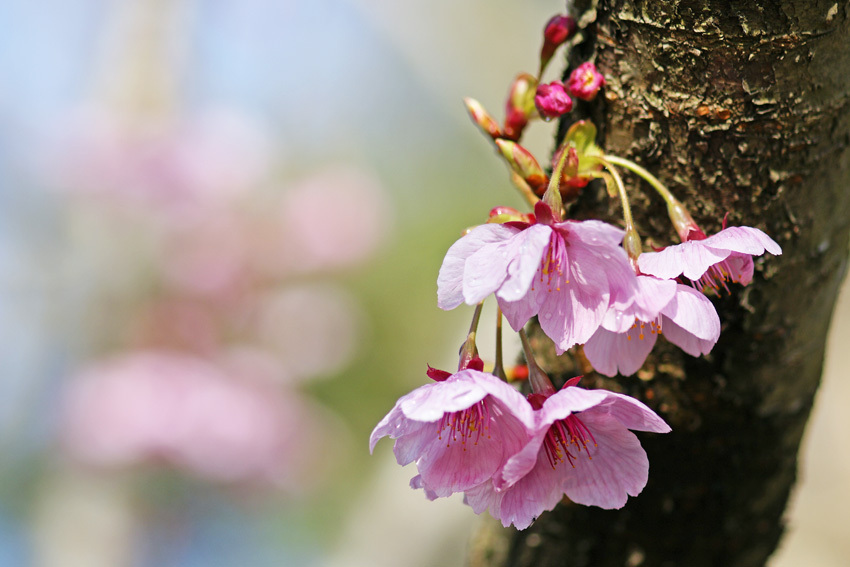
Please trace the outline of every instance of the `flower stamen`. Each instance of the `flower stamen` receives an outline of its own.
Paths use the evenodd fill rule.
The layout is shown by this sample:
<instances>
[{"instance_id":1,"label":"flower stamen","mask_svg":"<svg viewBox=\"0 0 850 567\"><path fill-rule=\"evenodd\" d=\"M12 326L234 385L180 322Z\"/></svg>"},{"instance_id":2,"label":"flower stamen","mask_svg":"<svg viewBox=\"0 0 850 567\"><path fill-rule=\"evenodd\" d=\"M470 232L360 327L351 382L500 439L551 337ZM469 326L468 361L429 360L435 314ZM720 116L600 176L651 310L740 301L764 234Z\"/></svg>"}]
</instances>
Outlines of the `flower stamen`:
<instances>
[{"instance_id":1,"label":"flower stamen","mask_svg":"<svg viewBox=\"0 0 850 567\"><path fill-rule=\"evenodd\" d=\"M443 440L443 430L448 429L446 436L447 442L446 447L450 447L451 443L460 441L465 452L467 441L472 440L472 445L477 445L481 438L482 432L486 431L486 438L490 439L490 415L488 405L482 400L466 409L454 412L445 413L437 423L437 428L438 439Z\"/></svg>"},{"instance_id":2,"label":"flower stamen","mask_svg":"<svg viewBox=\"0 0 850 567\"><path fill-rule=\"evenodd\" d=\"M551 425L544 439L544 448L549 462L553 469L561 462L568 461L572 468L576 468L574 461L577 457L576 454L584 450L591 461L592 457L587 444L593 442L593 446L597 448L597 443L591 432L574 413L565 418L557 421Z\"/></svg>"}]
</instances>

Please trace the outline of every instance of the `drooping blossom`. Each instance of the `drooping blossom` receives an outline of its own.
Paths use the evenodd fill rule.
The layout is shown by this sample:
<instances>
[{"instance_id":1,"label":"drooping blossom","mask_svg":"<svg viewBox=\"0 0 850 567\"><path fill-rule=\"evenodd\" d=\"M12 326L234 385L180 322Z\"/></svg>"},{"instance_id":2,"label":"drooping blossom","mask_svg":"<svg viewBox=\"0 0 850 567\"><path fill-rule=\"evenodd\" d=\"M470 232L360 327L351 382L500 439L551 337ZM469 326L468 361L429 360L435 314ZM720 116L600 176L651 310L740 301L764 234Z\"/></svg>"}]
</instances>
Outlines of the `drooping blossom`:
<instances>
[{"instance_id":1,"label":"drooping blossom","mask_svg":"<svg viewBox=\"0 0 850 567\"><path fill-rule=\"evenodd\" d=\"M634 373L641 367L662 331L668 340L692 356L698 356L709 353L720 336L720 321L712 303L702 294L690 287L671 280L661 280L651 276L637 275L638 290L631 305L623 307L612 306L598 330L584 346L584 353L596 371L609 376L619 373L626 376Z\"/></svg>"},{"instance_id":2,"label":"drooping blossom","mask_svg":"<svg viewBox=\"0 0 850 567\"><path fill-rule=\"evenodd\" d=\"M534 100L537 109L541 116L547 119L557 118L566 113L572 110L573 102L567 93L562 83L558 81L550 83L545 83L538 86Z\"/></svg>"},{"instance_id":3,"label":"drooping blossom","mask_svg":"<svg viewBox=\"0 0 850 567\"><path fill-rule=\"evenodd\" d=\"M475 305L494 292L500 307L514 330L520 330L532 316L537 315L542 329L554 342L559 353L588 340L599 326L612 301L624 301L636 292L636 277L621 246L623 230L600 221L556 221L551 208L542 201L535 205L535 223L514 222L482 225L473 229L450 248L440 270L438 281L438 305L444 309L452 309L463 303Z\"/></svg>"},{"instance_id":4,"label":"drooping blossom","mask_svg":"<svg viewBox=\"0 0 850 567\"><path fill-rule=\"evenodd\" d=\"M592 100L596 95L602 86L606 84L604 77L592 62L583 63L571 73L567 83L567 87L571 96L587 101Z\"/></svg>"},{"instance_id":5,"label":"drooping blossom","mask_svg":"<svg viewBox=\"0 0 850 567\"><path fill-rule=\"evenodd\" d=\"M637 262L641 272L664 279L672 279L682 275L691 280L696 288L702 291L707 288L717 291L722 287L728 291L727 281L748 285L752 280L754 268L752 256L761 255L766 251L778 256L783 252L778 244L761 230L751 227L741 226L725 228L712 236L707 236L699 229L691 230L686 234L682 243L667 247L660 251L641 254Z\"/></svg>"},{"instance_id":6,"label":"drooping blossom","mask_svg":"<svg viewBox=\"0 0 850 567\"><path fill-rule=\"evenodd\" d=\"M379 439L385 436L395 439L394 452L398 463L403 466L415 461L419 474L410 481L413 488L423 488L430 499L464 491L489 480L498 469L528 442L534 418L531 407L519 392L498 378L480 371L480 366L472 365L454 374L431 369L428 375L437 381L425 385L402 397L374 429L370 438L370 452Z\"/></svg>"},{"instance_id":7,"label":"drooping blossom","mask_svg":"<svg viewBox=\"0 0 850 567\"><path fill-rule=\"evenodd\" d=\"M565 495L575 503L613 509L624 507L629 496L637 496L647 483L649 466L647 456L636 436L630 430L666 433L671 429L657 414L640 402L628 396L603 390L587 390L573 386L575 380L553 395L531 394L529 400L535 409L535 432L530 442L504 463L491 480L465 491L466 502L479 514L486 509L506 527L512 524L519 529L526 529L543 511L552 510Z\"/></svg>"}]
</instances>

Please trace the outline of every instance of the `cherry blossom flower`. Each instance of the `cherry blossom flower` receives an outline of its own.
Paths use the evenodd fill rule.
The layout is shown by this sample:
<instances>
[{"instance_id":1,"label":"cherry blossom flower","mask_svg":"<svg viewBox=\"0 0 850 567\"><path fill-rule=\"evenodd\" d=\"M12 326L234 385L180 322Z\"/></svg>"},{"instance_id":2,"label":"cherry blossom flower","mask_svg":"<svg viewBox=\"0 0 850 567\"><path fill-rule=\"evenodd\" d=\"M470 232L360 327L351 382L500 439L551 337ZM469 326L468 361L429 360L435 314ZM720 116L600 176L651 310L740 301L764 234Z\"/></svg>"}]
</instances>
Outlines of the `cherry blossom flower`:
<instances>
[{"instance_id":1,"label":"cherry blossom flower","mask_svg":"<svg viewBox=\"0 0 850 567\"><path fill-rule=\"evenodd\" d=\"M573 386L572 380L567 387L552 395L533 394L528 397L535 410L535 432L530 442L514 455L499 469L491 480L465 491L466 502L479 514L486 509L506 527L512 524L519 529L526 529L543 511L552 510L565 495L575 503L613 509L624 507L629 496L638 496L648 480L649 463L646 454L632 430L666 433L671 429L657 414L640 402L628 396L603 390L587 390Z\"/></svg>"},{"instance_id":2,"label":"cherry blossom flower","mask_svg":"<svg viewBox=\"0 0 850 567\"><path fill-rule=\"evenodd\" d=\"M587 101L592 100L596 95L605 82L604 76L600 73L592 62L584 62L572 72L567 83L567 87L571 96Z\"/></svg>"},{"instance_id":3,"label":"cherry blossom flower","mask_svg":"<svg viewBox=\"0 0 850 567\"><path fill-rule=\"evenodd\" d=\"M542 329L555 343L559 353L588 340L600 325L611 302L626 301L635 293L637 284L634 272L622 247L623 231L599 220L557 222L549 205L539 201L535 207L536 220L532 223L515 222L482 225L473 229L450 248L440 270L438 281L438 304L443 309L452 309L464 302L474 306L492 293L496 294L500 306L512 328L518 332L533 315L538 315Z\"/></svg>"},{"instance_id":4,"label":"cherry blossom flower","mask_svg":"<svg viewBox=\"0 0 850 567\"><path fill-rule=\"evenodd\" d=\"M451 375L431 369L428 374L437 381L423 386L402 397L374 429L370 438L370 452L379 439L385 436L395 439L394 451L398 464L405 465L415 461L419 474L410 481L413 488L423 488L429 499L448 496L455 492L461 492L489 480L498 469L528 442L534 419L531 407L519 392L495 376L482 372L478 369L467 368Z\"/></svg>"},{"instance_id":5,"label":"cherry blossom flower","mask_svg":"<svg viewBox=\"0 0 850 567\"><path fill-rule=\"evenodd\" d=\"M668 340L692 356L698 356L709 353L720 336L720 320L712 304L704 295L685 285L679 284L672 280L661 280L651 276L637 275L638 291L632 304L624 308L611 307L600 327L584 347L584 352L596 371L608 376L633 374L641 367L662 331Z\"/></svg>"},{"instance_id":6,"label":"cherry blossom flower","mask_svg":"<svg viewBox=\"0 0 850 567\"><path fill-rule=\"evenodd\" d=\"M718 291L721 286L726 289L727 280L747 286L752 280L754 266L752 256L761 255L766 251L779 256L782 252L779 245L762 231L756 228L743 226L725 228L716 234L707 237L701 230L691 230L680 244L667 247L660 251L641 254L637 262L641 272L664 279L672 279L682 275L691 280L696 288L702 291L706 288Z\"/></svg>"}]
</instances>

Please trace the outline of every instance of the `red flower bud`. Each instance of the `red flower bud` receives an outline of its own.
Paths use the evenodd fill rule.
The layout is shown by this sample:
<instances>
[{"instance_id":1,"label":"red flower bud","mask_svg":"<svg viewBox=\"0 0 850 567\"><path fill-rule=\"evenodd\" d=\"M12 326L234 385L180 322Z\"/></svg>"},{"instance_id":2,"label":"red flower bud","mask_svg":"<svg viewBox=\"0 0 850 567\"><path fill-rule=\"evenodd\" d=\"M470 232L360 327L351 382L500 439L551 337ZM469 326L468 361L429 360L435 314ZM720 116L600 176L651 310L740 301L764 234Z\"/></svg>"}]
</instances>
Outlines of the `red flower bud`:
<instances>
[{"instance_id":1,"label":"red flower bud","mask_svg":"<svg viewBox=\"0 0 850 567\"><path fill-rule=\"evenodd\" d=\"M555 15L547 23L544 29L544 42L541 48L540 57L540 64L541 72L550 61L555 50L562 44L572 37L578 27L573 17L562 15Z\"/></svg>"},{"instance_id":2,"label":"red flower bud","mask_svg":"<svg viewBox=\"0 0 850 567\"><path fill-rule=\"evenodd\" d=\"M535 109L534 99L538 83L536 78L526 73L521 73L513 80L506 103L505 113L506 117L503 131L504 137L514 141L518 140L524 128Z\"/></svg>"}]
</instances>

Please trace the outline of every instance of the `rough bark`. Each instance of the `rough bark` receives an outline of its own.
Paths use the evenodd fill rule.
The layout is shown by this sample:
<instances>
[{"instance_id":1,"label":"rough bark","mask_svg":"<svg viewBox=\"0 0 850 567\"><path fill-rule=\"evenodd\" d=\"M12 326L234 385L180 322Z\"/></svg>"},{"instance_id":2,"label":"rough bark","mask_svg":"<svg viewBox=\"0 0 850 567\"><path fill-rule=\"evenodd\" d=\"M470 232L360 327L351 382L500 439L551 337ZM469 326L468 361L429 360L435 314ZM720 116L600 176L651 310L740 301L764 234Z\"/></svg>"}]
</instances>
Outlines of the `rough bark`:
<instances>
[{"instance_id":1,"label":"rough bark","mask_svg":"<svg viewBox=\"0 0 850 567\"><path fill-rule=\"evenodd\" d=\"M572 50L571 63L593 58L608 79L604 99L580 109L594 118L607 152L629 157L651 170L679 196L705 231L715 232L728 211L730 224L759 226L781 243L784 255L757 260L755 282L714 300L724 328L712 355L695 360L661 343L639 376L613 379L588 374L584 385L607 387L634 395L659 411L673 427L671 435L640 435L651 462L650 480L643 493L616 512L563 503L522 532L487 523L472 544L471 566L764 566L783 533L782 517L796 474L798 449L821 374L826 335L839 286L847 268L850 209L850 4L805 0L602 0L584 3L585 39ZM638 229L658 246L676 242L661 199L635 177L628 178ZM570 210L574 217L599 216L616 222L620 209L600 188L586 192ZM543 366L566 375L574 371L572 360L555 357L540 339Z\"/></svg>"}]
</instances>

